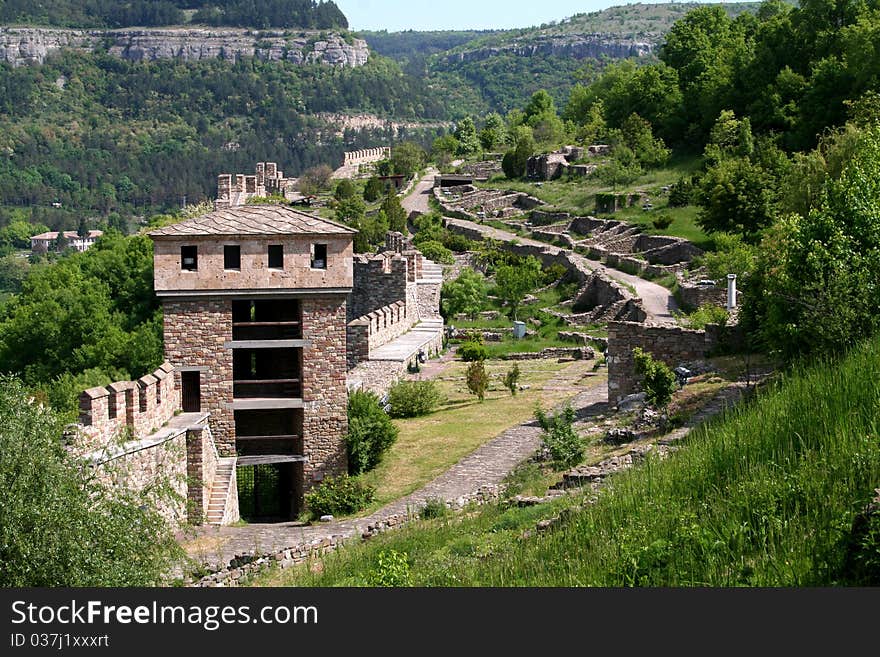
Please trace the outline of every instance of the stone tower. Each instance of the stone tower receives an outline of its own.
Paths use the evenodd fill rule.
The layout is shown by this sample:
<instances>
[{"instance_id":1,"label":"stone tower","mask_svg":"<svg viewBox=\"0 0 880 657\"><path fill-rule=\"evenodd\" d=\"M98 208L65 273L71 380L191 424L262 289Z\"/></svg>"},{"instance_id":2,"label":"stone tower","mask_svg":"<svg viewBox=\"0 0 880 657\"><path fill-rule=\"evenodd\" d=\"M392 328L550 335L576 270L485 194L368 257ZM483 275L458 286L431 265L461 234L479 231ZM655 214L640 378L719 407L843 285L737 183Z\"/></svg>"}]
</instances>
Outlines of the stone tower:
<instances>
[{"instance_id":1,"label":"stone tower","mask_svg":"<svg viewBox=\"0 0 880 657\"><path fill-rule=\"evenodd\" d=\"M346 347L346 299L353 286L353 229L283 206L244 206L221 210L151 232L154 243L155 291L163 301L165 356L172 366L184 411L207 411L220 456L236 456L242 516L254 518L284 520L297 517L305 490L328 475L343 474L347 468L344 438L347 431Z\"/></svg>"}]
</instances>

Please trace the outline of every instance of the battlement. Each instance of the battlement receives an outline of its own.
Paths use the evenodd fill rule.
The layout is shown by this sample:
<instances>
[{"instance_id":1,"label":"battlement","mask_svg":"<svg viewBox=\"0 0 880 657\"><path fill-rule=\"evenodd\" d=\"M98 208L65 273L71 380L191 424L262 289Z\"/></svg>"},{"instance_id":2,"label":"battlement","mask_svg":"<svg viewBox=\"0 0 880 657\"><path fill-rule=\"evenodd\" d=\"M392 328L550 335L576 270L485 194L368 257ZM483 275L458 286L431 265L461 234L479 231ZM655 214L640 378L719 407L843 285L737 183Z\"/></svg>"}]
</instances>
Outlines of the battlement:
<instances>
[{"instance_id":1,"label":"battlement","mask_svg":"<svg viewBox=\"0 0 880 657\"><path fill-rule=\"evenodd\" d=\"M218 175L218 189L215 204L216 209L222 209L244 205L252 198L264 197L274 195L287 197L293 195L297 179L286 178L275 162L258 162L256 166L255 175L231 174L226 173Z\"/></svg>"},{"instance_id":2,"label":"battlement","mask_svg":"<svg viewBox=\"0 0 880 657\"><path fill-rule=\"evenodd\" d=\"M391 147L381 147L344 153L344 159L343 166L356 166L373 163L389 158L391 154Z\"/></svg>"}]
</instances>

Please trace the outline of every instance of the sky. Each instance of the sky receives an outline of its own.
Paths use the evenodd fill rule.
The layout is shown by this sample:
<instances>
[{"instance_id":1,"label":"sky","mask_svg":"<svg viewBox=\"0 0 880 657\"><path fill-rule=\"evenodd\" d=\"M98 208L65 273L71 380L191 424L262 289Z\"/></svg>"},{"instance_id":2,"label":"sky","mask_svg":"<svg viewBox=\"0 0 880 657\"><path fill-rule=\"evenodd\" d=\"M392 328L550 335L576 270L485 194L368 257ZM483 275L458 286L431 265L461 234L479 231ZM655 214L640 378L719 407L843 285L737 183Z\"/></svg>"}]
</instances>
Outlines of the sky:
<instances>
[{"instance_id":1,"label":"sky","mask_svg":"<svg viewBox=\"0 0 880 657\"><path fill-rule=\"evenodd\" d=\"M568 17L576 14L597 11L613 6L633 4L622 0L514 0L334 0L349 20L350 28L354 30L386 30L390 31L417 30L507 29L534 26Z\"/></svg>"}]
</instances>

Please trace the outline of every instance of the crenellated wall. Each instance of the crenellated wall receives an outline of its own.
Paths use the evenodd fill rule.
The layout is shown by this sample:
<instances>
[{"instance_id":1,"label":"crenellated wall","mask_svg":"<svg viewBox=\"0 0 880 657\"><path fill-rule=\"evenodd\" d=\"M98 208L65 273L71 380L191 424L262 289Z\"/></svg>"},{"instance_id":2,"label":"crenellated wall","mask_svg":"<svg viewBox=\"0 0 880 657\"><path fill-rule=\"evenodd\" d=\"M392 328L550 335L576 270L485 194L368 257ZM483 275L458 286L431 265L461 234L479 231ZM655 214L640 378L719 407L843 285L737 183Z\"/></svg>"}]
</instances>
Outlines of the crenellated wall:
<instances>
[{"instance_id":1,"label":"crenellated wall","mask_svg":"<svg viewBox=\"0 0 880 657\"><path fill-rule=\"evenodd\" d=\"M343 166L354 166L373 163L389 158L391 154L391 147L381 147L344 153L344 159Z\"/></svg>"},{"instance_id":2,"label":"crenellated wall","mask_svg":"<svg viewBox=\"0 0 880 657\"><path fill-rule=\"evenodd\" d=\"M78 446L83 449L99 449L114 441L126 432L134 436L152 433L172 418L180 406L179 392L174 383L173 373L174 369L170 363L166 363L154 372L135 381L115 382L105 387L97 387L86 390L80 396L79 432L82 437Z\"/></svg>"}]
</instances>

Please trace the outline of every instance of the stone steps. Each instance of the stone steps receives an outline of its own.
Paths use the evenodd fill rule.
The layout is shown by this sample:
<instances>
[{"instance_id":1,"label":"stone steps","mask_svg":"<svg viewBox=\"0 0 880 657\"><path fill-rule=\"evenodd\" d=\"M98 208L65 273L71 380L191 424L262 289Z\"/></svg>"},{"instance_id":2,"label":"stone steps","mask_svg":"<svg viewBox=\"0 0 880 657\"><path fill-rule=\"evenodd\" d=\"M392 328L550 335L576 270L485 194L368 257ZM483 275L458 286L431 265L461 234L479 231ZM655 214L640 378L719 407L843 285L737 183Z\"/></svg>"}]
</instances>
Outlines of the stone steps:
<instances>
[{"instance_id":1,"label":"stone steps","mask_svg":"<svg viewBox=\"0 0 880 657\"><path fill-rule=\"evenodd\" d=\"M209 498L206 521L208 525L219 526L222 524L226 509L226 505L237 459L234 457L228 458L220 459L216 470L214 483Z\"/></svg>"}]
</instances>

